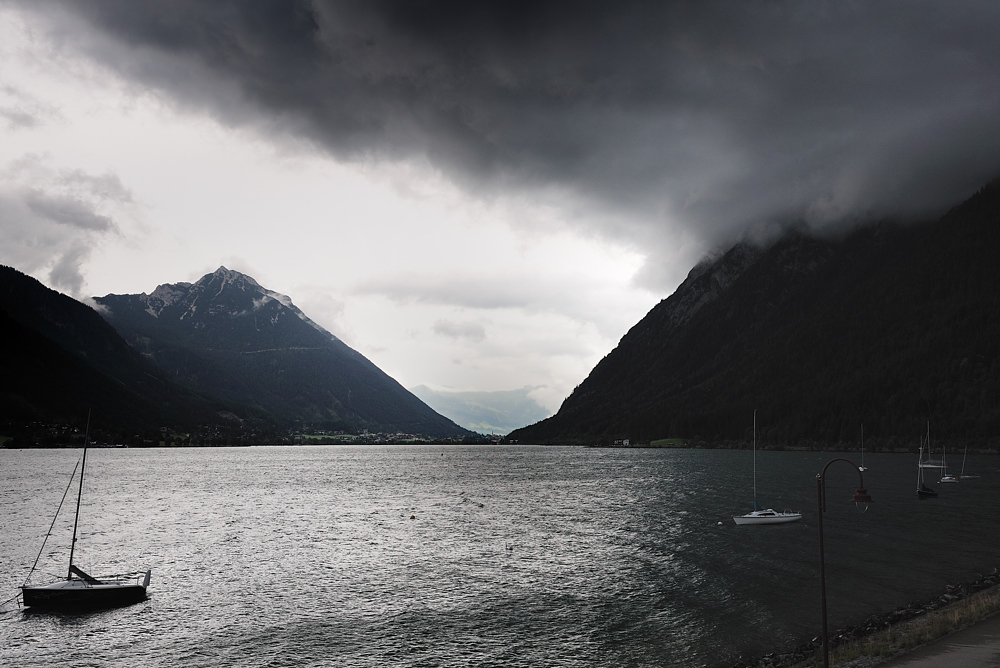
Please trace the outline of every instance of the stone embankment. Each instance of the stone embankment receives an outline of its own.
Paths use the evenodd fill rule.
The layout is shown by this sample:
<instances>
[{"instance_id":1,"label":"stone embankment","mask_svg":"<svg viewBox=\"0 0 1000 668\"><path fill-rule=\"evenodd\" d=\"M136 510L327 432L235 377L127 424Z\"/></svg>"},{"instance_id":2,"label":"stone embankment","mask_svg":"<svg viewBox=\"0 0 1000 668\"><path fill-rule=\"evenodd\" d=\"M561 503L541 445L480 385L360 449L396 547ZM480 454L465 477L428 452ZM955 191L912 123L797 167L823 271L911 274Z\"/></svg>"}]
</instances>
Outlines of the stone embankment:
<instances>
[{"instance_id":1,"label":"stone embankment","mask_svg":"<svg viewBox=\"0 0 1000 668\"><path fill-rule=\"evenodd\" d=\"M854 642L952 605L972 595L1000 584L1000 569L995 568L990 572L970 581L947 586L942 593L926 600L908 605L887 613L874 615L859 624L829 631L830 650L847 643ZM725 664L729 668L789 668L793 666L807 665L811 659L819 657L822 650L822 639L819 635L789 651L770 653L764 656L750 659L741 657L734 662Z\"/></svg>"}]
</instances>

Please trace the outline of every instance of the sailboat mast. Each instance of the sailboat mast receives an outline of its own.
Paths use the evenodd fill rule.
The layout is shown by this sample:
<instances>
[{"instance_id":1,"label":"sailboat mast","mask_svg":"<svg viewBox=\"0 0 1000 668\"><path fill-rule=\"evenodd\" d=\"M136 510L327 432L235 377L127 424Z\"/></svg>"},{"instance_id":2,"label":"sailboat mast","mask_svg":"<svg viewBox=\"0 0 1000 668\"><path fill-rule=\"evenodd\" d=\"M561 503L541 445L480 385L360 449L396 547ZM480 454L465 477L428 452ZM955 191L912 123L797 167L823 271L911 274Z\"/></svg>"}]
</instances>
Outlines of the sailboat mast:
<instances>
[{"instance_id":1,"label":"sailboat mast","mask_svg":"<svg viewBox=\"0 0 1000 668\"><path fill-rule=\"evenodd\" d=\"M917 488L920 489L922 480L922 465L921 467L922 459L922 446L920 446L918 457L918 467L917 484Z\"/></svg>"},{"instance_id":2,"label":"sailboat mast","mask_svg":"<svg viewBox=\"0 0 1000 668\"><path fill-rule=\"evenodd\" d=\"M757 510L758 505L756 495L756 411L755 409L753 420L753 468L754 490L754 510Z\"/></svg>"},{"instance_id":3,"label":"sailboat mast","mask_svg":"<svg viewBox=\"0 0 1000 668\"><path fill-rule=\"evenodd\" d=\"M72 580L73 560L77 535L78 522L80 506L82 495L83 481L86 462L87 448L89 441L89 434L90 412L88 409L88 417L85 435L85 442L80 473L80 478L74 522L73 534L70 553L69 568L67 580Z\"/></svg>"}]
</instances>

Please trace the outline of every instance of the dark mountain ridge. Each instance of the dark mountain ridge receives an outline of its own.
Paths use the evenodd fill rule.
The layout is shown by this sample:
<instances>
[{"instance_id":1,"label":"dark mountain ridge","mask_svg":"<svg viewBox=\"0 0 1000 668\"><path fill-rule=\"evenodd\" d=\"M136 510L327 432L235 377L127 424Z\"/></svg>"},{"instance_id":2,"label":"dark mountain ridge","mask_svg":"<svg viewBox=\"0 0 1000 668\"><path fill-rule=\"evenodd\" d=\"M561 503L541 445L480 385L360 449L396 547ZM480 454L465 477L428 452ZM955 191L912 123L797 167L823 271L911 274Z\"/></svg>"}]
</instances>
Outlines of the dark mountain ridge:
<instances>
[{"instance_id":1,"label":"dark mountain ridge","mask_svg":"<svg viewBox=\"0 0 1000 668\"><path fill-rule=\"evenodd\" d=\"M139 430L165 425L190 426L228 422L219 415L239 408L232 404L200 395L169 380L164 373L134 351L95 310L67 296L46 287L36 280L10 267L0 266L0 330L3 334L4 383L0 395L0 420L19 426L29 422L74 424L81 427L86 423L88 411L92 411L97 427Z\"/></svg>"},{"instance_id":2,"label":"dark mountain ridge","mask_svg":"<svg viewBox=\"0 0 1000 668\"><path fill-rule=\"evenodd\" d=\"M150 295L107 295L96 299L108 320L130 344L181 383L196 390L255 407L274 416L280 422L312 429L406 433L434 437L466 436L471 433L438 414L360 354L308 318L287 297L262 287L251 277L222 267L194 283L162 284Z\"/></svg>"},{"instance_id":3,"label":"dark mountain ridge","mask_svg":"<svg viewBox=\"0 0 1000 668\"><path fill-rule=\"evenodd\" d=\"M937 444L955 441L995 448L1000 438L1000 261L1000 185L995 181L933 223L898 225L887 222L857 229L841 238L819 238L794 229L766 250L742 242L720 257L695 268L675 293L655 306L569 396L555 416L509 435L523 443L602 443L624 438L637 442L673 437L718 444L749 441L753 411L758 410L758 443L811 447L858 443L863 422L867 447L914 447L929 422Z\"/></svg>"}]
</instances>

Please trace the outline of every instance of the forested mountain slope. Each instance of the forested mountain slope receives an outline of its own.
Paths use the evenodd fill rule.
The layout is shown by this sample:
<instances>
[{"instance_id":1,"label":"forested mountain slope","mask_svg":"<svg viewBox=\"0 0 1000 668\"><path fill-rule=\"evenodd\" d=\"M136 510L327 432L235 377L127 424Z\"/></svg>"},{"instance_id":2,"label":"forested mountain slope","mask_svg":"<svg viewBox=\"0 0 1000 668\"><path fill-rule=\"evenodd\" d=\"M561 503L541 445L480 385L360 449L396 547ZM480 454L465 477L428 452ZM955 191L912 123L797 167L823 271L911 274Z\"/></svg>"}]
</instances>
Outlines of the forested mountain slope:
<instances>
[{"instance_id":1,"label":"forested mountain slope","mask_svg":"<svg viewBox=\"0 0 1000 668\"><path fill-rule=\"evenodd\" d=\"M857 443L863 422L867 442L874 447L915 446L929 421L936 439L997 445L1000 435L1000 185L995 181L933 223L896 225L889 222L863 227L842 238L818 238L794 229L766 250L741 243L719 258L696 267L675 293L652 309L593 370L553 417L509 435L523 443L601 443L623 438L641 442L672 436L715 444L749 439L753 411L758 410L758 437L763 443L822 446Z\"/></svg>"}]
</instances>

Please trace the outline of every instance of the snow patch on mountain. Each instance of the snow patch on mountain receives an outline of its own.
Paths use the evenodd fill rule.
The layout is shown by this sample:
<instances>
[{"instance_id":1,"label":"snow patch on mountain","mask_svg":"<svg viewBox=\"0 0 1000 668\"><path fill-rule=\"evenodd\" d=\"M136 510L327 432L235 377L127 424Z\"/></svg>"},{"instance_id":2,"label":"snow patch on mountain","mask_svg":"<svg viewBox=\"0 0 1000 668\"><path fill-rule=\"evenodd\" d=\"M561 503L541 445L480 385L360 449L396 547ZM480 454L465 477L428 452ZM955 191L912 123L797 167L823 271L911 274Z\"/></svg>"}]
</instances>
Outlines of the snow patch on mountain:
<instances>
[{"instance_id":1,"label":"snow patch on mountain","mask_svg":"<svg viewBox=\"0 0 1000 668\"><path fill-rule=\"evenodd\" d=\"M179 283L177 284L164 284L157 287L151 294L147 295L144 292L140 297L141 302L146 305L146 312L155 318L158 318L163 309L181 300L187 295L191 285L190 283Z\"/></svg>"}]
</instances>

